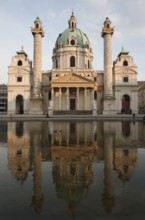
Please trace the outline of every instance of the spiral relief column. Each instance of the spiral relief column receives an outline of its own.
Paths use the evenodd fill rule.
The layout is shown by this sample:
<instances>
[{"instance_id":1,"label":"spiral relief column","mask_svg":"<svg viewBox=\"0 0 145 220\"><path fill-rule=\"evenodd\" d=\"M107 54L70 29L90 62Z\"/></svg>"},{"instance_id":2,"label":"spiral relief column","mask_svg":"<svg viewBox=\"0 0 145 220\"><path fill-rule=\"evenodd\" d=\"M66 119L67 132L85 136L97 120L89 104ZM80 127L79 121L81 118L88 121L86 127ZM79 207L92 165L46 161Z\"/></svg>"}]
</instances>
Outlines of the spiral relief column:
<instances>
[{"instance_id":1,"label":"spiral relief column","mask_svg":"<svg viewBox=\"0 0 145 220\"><path fill-rule=\"evenodd\" d=\"M34 22L34 27L30 29L34 37L34 54L33 63L34 64L33 71L33 81L32 96L30 100L30 114L41 114L43 113L42 106L42 93L41 89L42 79L42 37L44 37L44 33L41 20L40 20L38 16Z\"/></svg>"},{"instance_id":2,"label":"spiral relief column","mask_svg":"<svg viewBox=\"0 0 145 220\"><path fill-rule=\"evenodd\" d=\"M111 27L111 22L108 17L107 17L104 23L104 27L102 29L102 36L104 39L104 100L112 99L113 97L113 82L112 65L112 36L114 32L114 28Z\"/></svg>"}]
</instances>

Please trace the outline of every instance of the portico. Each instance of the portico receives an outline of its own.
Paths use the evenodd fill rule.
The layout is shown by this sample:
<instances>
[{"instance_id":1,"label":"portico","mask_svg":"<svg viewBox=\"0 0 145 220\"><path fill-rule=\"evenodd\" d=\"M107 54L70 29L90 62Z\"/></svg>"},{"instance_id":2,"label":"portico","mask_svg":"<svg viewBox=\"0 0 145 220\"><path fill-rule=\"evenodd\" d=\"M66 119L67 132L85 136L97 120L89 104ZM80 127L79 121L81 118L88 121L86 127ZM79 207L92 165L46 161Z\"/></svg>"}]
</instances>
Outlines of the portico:
<instances>
[{"instance_id":1,"label":"portico","mask_svg":"<svg viewBox=\"0 0 145 220\"><path fill-rule=\"evenodd\" d=\"M53 108L52 110L53 114L56 114L61 111L82 111L88 113L92 114L94 109L94 106L96 106L96 93L97 87L93 81L81 76L77 76L77 74L69 74L68 76L64 77L60 77L57 79L51 81L51 100L49 100L49 106L48 110L52 104Z\"/></svg>"}]
</instances>

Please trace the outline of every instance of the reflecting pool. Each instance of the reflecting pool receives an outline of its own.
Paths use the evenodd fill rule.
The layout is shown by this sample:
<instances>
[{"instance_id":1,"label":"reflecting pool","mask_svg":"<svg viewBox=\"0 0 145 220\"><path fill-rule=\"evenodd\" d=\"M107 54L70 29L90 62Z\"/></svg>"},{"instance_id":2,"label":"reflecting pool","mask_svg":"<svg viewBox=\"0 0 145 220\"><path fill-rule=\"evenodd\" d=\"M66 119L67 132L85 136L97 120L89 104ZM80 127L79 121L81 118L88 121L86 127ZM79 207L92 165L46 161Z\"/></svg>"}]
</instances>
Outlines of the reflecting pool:
<instances>
[{"instance_id":1,"label":"reflecting pool","mask_svg":"<svg viewBox=\"0 0 145 220\"><path fill-rule=\"evenodd\" d=\"M145 125L141 122L108 122L96 121L92 122L56 121L34 122L23 122L0 122L0 217L15 216L34 219L46 217L49 219L87 219L91 220L100 217L120 217L125 216L132 217L145 216Z\"/></svg>"}]
</instances>

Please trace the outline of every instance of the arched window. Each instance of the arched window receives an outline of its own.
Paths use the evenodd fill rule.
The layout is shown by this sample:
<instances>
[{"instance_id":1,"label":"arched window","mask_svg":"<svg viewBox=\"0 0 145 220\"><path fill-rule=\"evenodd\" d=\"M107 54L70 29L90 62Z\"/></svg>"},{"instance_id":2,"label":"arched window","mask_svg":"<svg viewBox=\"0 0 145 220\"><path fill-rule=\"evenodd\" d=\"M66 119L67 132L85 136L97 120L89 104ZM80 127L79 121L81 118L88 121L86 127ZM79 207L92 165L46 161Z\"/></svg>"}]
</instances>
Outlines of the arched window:
<instances>
[{"instance_id":1,"label":"arched window","mask_svg":"<svg viewBox=\"0 0 145 220\"><path fill-rule=\"evenodd\" d=\"M107 24L107 28L110 28L110 26L111 25Z\"/></svg>"},{"instance_id":2,"label":"arched window","mask_svg":"<svg viewBox=\"0 0 145 220\"><path fill-rule=\"evenodd\" d=\"M76 57L72 56L70 58L70 67L75 67L75 58Z\"/></svg>"},{"instance_id":3,"label":"arched window","mask_svg":"<svg viewBox=\"0 0 145 220\"><path fill-rule=\"evenodd\" d=\"M37 28L39 28L39 24L37 22L36 27Z\"/></svg>"},{"instance_id":4,"label":"arched window","mask_svg":"<svg viewBox=\"0 0 145 220\"><path fill-rule=\"evenodd\" d=\"M22 66L23 64L21 60L19 60L17 64L18 66Z\"/></svg>"},{"instance_id":5,"label":"arched window","mask_svg":"<svg viewBox=\"0 0 145 220\"><path fill-rule=\"evenodd\" d=\"M123 66L128 66L128 62L126 60L124 61L123 62Z\"/></svg>"}]
</instances>

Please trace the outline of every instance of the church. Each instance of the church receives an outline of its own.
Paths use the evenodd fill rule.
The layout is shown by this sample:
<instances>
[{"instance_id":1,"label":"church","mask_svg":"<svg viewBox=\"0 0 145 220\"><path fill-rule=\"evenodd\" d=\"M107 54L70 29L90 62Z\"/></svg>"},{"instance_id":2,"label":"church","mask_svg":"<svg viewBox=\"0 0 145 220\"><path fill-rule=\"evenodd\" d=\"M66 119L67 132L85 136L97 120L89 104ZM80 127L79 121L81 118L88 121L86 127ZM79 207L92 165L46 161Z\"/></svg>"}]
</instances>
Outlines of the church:
<instances>
[{"instance_id":1,"label":"church","mask_svg":"<svg viewBox=\"0 0 145 220\"><path fill-rule=\"evenodd\" d=\"M54 117L57 115L88 115L109 114L127 114L138 113L138 95L137 72L137 67L129 53L122 48L114 62L112 59L112 42L114 31L111 21L108 17L104 21L101 33L101 36L104 43L104 70L100 71L93 69L93 53L90 42L86 34L79 29L77 21L73 11L68 22L68 26L57 38L52 53L52 69L47 71L42 71L42 40L44 36L44 32L40 18L37 17L31 30L34 40L33 62L29 59L27 54L23 48L15 54L8 68L8 105L7 114L14 114L41 115L46 115L49 117Z\"/></svg>"}]
</instances>

